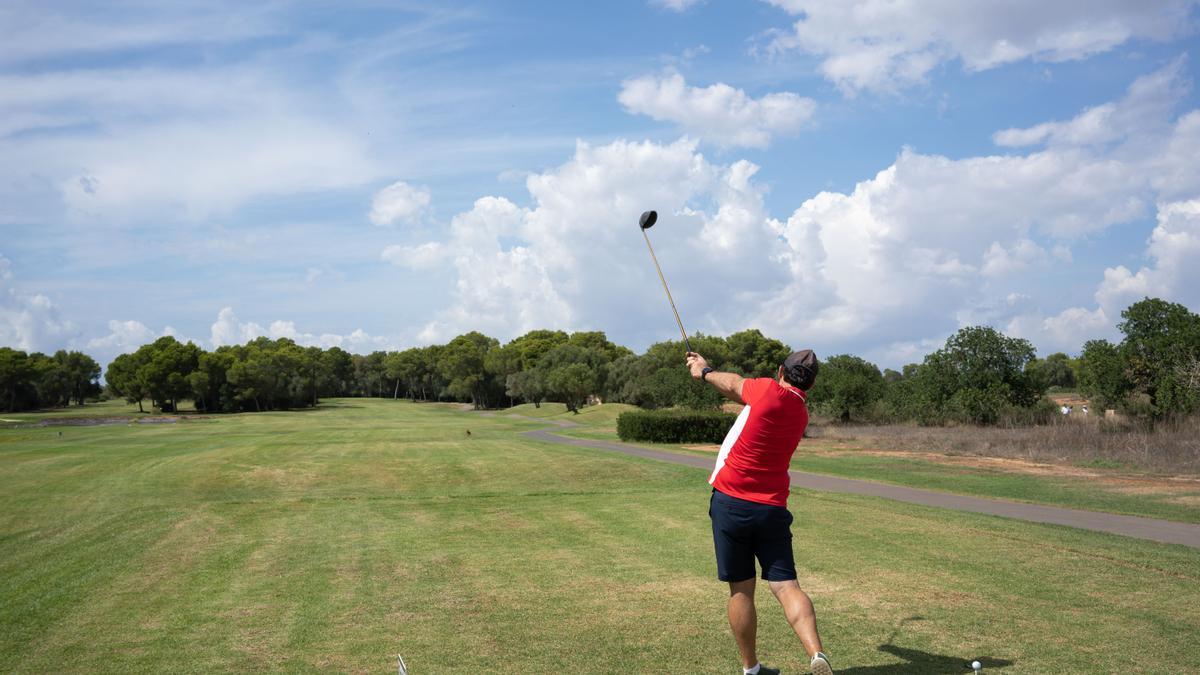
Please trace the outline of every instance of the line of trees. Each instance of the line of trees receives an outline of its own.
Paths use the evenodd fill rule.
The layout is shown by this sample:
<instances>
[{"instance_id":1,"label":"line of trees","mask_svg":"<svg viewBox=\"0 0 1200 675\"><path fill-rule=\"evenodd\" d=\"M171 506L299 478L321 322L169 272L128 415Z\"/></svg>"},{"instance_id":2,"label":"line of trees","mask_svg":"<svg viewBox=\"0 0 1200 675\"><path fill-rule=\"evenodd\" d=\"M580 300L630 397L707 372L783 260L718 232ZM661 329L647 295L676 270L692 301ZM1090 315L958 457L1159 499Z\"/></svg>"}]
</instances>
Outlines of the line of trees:
<instances>
[{"instance_id":1,"label":"line of trees","mask_svg":"<svg viewBox=\"0 0 1200 675\"><path fill-rule=\"evenodd\" d=\"M1192 413L1200 409L1200 316L1182 305L1148 298L1127 308L1118 327L1125 337L1116 345L1105 340L1086 341L1076 366L1079 389L1099 405L1120 409L1130 415L1155 418Z\"/></svg>"},{"instance_id":2,"label":"line of trees","mask_svg":"<svg viewBox=\"0 0 1200 675\"><path fill-rule=\"evenodd\" d=\"M50 356L37 352L31 353L0 346L0 410L15 411L52 407L69 406L72 402L82 405L86 399L98 396L101 392L99 381L100 367L96 361L82 352L60 350Z\"/></svg>"},{"instance_id":3,"label":"line of trees","mask_svg":"<svg viewBox=\"0 0 1200 675\"><path fill-rule=\"evenodd\" d=\"M815 411L847 421L856 418L882 422L915 421L921 424L940 424L953 421L992 425L1001 421L1031 423L1046 419L1054 413L1054 406L1043 397L1050 385L1041 361L1037 360L1033 346L1026 340L1008 337L991 327L965 327L948 339L942 348L927 356L922 363L906 365L900 372L889 369L882 372L873 364L853 355L836 355L825 360L809 397Z\"/></svg>"},{"instance_id":4,"label":"line of trees","mask_svg":"<svg viewBox=\"0 0 1200 675\"><path fill-rule=\"evenodd\" d=\"M223 346L209 353L192 343L184 344L167 335L130 353L120 355L109 365L105 377L110 393L142 408L145 400L163 412L177 410L180 399L192 399L197 410L209 412L261 411L316 406L321 396L382 396L384 391L383 354L353 355L339 348L302 347L290 339L258 338L243 345Z\"/></svg>"},{"instance_id":5,"label":"line of trees","mask_svg":"<svg viewBox=\"0 0 1200 675\"><path fill-rule=\"evenodd\" d=\"M148 399L160 410L174 409L179 398L191 398L202 411L253 411L312 406L325 396L368 396L468 402L479 408L557 400L576 412L592 397L650 408L714 408L723 402L713 389L694 383L680 362L685 347L679 340L653 344L641 356L608 340L604 333L534 330L505 344L475 331L459 336L445 344L361 355L264 338L211 352L164 337L114 361L107 374L110 390L134 403ZM809 401L816 413L848 421L997 424L1042 422L1056 416L1057 407L1045 397L1049 388L1078 389L1099 407L1116 407L1129 414L1153 418L1195 412L1200 399L1200 318L1182 306L1148 298L1126 309L1120 327L1127 337L1119 344L1090 341L1076 360L1060 352L1039 360L1031 343L980 325L961 329L921 362L886 371L859 357L843 353L825 359ZM723 337L695 335L691 343L716 369L772 378L791 348L755 329Z\"/></svg>"},{"instance_id":6,"label":"line of trees","mask_svg":"<svg viewBox=\"0 0 1200 675\"><path fill-rule=\"evenodd\" d=\"M1051 387L1077 391L1098 409L1114 409L1134 418L1153 420L1190 415L1200 410L1200 316L1177 304L1147 297L1124 310L1119 328L1125 337L1117 344L1098 339L1087 342L1077 359L1060 352L1038 360L1029 341L1008 337L989 327L966 327L947 340L943 348L925 357L923 363L906 365L901 371L883 370L856 356L839 355L826 359L809 399L816 411L845 420L857 418L880 422L913 421L927 425L956 421L990 425L1000 422L1031 423L1055 417L1057 407L1043 396Z\"/></svg>"},{"instance_id":7,"label":"line of trees","mask_svg":"<svg viewBox=\"0 0 1200 675\"><path fill-rule=\"evenodd\" d=\"M162 411L176 410L181 399L192 400L198 410L213 412L261 411L315 406L321 398L352 396L407 398L424 401L460 401L486 409L525 402L559 401L575 412L592 397L650 407L715 407L720 401L714 392L695 385L681 365L684 348L678 341L654 344L642 356L610 341L602 331L533 330L505 344L478 332L465 333L444 344L360 355L337 348L302 347L289 339L258 338L244 345L224 346L210 352L168 336L117 357L106 370L108 392L144 409L145 402ZM770 375L790 351L787 346L752 329L723 338L698 335L692 342L716 366L756 376Z\"/></svg>"},{"instance_id":8,"label":"line of trees","mask_svg":"<svg viewBox=\"0 0 1200 675\"><path fill-rule=\"evenodd\" d=\"M177 410L180 400L192 400L198 410L213 412L261 411L315 406L321 398L355 396L467 402L480 409L557 400L576 412L592 397L650 408L714 408L722 401L712 388L696 384L682 366L683 343L675 340L653 344L641 356L610 341L602 331L534 330L506 343L473 331L443 344L359 356L337 348L304 347L289 339L262 339L208 351L166 336L114 359L105 375L109 394L164 411ZM1088 341L1077 359L1060 352L1039 360L1031 343L983 326L963 328L921 362L886 371L859 357L843 353L826 358L808 400L817 413L849 421L993 424L1003 422L1029 423L1052 417L1056 408L1044 397L1049 388L1077 389L1098 408L1116 408L1130 415L1153 419L1194 413L1200 406L1200 316L1179 305L1148 297L1122 312L1122 342ZM99 393L97 364L83 353L61 351L50 357L0 347L0 407L13 410L69 404ZM772 378L791 348L755 329L723 337L695 335L690 342L716 369Z\"/></svg>"}]
</instances>

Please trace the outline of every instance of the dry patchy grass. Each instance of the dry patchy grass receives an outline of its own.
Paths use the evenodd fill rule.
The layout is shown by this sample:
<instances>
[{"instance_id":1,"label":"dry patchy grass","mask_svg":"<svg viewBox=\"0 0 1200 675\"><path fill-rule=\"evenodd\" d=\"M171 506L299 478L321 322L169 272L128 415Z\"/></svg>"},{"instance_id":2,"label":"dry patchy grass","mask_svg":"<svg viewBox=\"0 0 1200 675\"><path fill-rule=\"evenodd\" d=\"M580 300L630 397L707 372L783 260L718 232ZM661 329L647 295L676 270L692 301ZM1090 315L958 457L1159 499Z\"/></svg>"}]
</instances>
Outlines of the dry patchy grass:
<instances>
[{"instance_id":1,"label":"dry patchy grass","mask_svg":"<svg viewBox=\"0 0 1200 675\"><path fill-rule=\"evenodd\" d=\"M922 427L906 425L845 425L813 423L807 433L812 439L828 441L850 441L880 450L1008 458L1040 463L1090 465L1100 468L1126 468L1159 473L1200 474L1200 418L1160 424L1152 430L1138 429L1110 424L1094 418L1089 420L1066 420L1047 425L1015 428L966 426L948 427Z\"/></svg>"}]
</instances>

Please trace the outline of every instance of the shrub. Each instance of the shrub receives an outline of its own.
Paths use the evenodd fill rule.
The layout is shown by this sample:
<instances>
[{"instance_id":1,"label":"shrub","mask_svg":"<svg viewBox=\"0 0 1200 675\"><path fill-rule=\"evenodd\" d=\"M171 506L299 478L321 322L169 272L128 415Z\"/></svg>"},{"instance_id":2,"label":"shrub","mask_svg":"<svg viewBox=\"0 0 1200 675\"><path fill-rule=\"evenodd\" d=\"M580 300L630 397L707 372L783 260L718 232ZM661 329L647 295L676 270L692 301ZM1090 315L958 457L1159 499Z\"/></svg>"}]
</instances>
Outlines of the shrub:
<instances>
[{"instance_id":1,"label":"shrub","mask_svg":"<svg viewBox=\"0 0 1200 675\"><path fill-rule=\"evenodd\" d=\"M1010 427L1022 427L1051 424L1060 421L1062 416L1060 410L1059 405L1049 398L1043 398L1031 406L1025 407L1006 404L998 411L997 420L998 425Z\"/></svg>"},{"instance_id":2,"label":"shrub","mask_svg":"<svg viewBox=\"0 0 1200 675\"><path fill-rule=\"evenodd\" d=\"M1152 419L1154 414L1155 409L1150 396L1143 393L1128 393L1118 405L1118 409L1127 416L1140 419Z\"/></svg>"},{"instance_id":3,"label":"shrub","mask_svg":"<svg viewBox=\"0 0 1200 675\"><path fill-rule=\"evenodd\" d=\"M993 425L997 423L1001 408L1008 407L1009 387L1001 382L982 389L976 389L970 388L960 389L951 396L946 405L947 411L958 421L982 425Z\"/></svg>"},{"instance_id":4,"label":"shrub","mask_svg":"<svg viewBox=\"0 0 1200 675\"><path fill-rule=\"evenodd\" d=\"M851 417L864 418L876 402L884 396L885 380L876 366L858 357L847 355L835 355L820 365L820 374L808 397L816 411L826 415L837 417L844 422L850 421Z\"/></svg>"},{"instance_id":5,"label":"shrub","mask_svg":"<svg viewBox=\"0 0 1200 675\"><path fill-rule=\"evenodd\" d=\"M663 368L656 371L645 380L642 389L642 404L649 408L667 408L673 406L699 410L716 410L724 399L713 387L697 383L684 368Z\"/></svg>"},{"instance_id":6,"label":"shrub","mask_svg":"<svg viewBox=\"0 0 1200 675\"><path fill-rule=\"evenodd\" d=\"M639 411L623 413L617 419L617 429L620 439L624 441L638 441L662 443L720 443L736 419L735 414L713 411L696 411L663 410L659 411Z\"/></svg>"}]
</instances>

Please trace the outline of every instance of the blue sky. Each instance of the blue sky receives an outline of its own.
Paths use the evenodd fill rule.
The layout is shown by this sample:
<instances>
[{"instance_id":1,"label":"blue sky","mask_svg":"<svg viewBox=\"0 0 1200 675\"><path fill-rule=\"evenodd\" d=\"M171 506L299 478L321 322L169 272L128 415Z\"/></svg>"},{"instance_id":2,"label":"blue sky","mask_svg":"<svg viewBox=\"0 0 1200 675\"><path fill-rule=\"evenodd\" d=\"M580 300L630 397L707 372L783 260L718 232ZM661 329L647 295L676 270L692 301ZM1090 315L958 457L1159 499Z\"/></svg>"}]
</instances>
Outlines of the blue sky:
<instances>
[{"instance_id":1,"label":"blue sky","mask_svg":"<svg viewBox=\"0 0 1200 675\"><path fill-rule=\"evenodd\" d=\"M986 323L1032 341L1042 353L1078 350L1085 339L1115 336L1121 309L1148 294L1199 308L1200 198L1200 100L1196 91L1198 3L1192 0L1017 2L944 3L927 0L765 1L673 0L599 3L456 2L236 3L6 3L0 13L0 208L0 344L27 349L82 348L103 362L167 332L209 348L266 335L362 352L440 342L475 328L505 341L535 327L601 331L637 350L672 336L674 324L635 224L641 210L657 208L662 220L650 233L688 330L722 334L754 326L797 347L862 355L890 367L917 360L962 325Z\"/></svg>"}]
</instances>

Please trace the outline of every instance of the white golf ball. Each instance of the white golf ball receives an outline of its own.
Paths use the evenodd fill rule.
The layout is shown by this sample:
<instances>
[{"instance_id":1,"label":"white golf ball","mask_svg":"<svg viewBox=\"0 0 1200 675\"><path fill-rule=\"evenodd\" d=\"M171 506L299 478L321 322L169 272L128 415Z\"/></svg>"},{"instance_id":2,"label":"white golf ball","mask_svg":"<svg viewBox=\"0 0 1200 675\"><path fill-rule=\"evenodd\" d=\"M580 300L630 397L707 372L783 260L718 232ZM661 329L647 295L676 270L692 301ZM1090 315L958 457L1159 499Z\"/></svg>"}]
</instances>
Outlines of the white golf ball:
<instances>
[{"instance_id":1,"label":"white golf ball","mask_svg":"<svg viewBox=\"0 0 1200 675\"><path fill-rule=\"evenodd\" d=\"M972 669L977 671L981 669L981 663L978 661L973 661L971 664Z\"/></svg>"}]
</instances>

